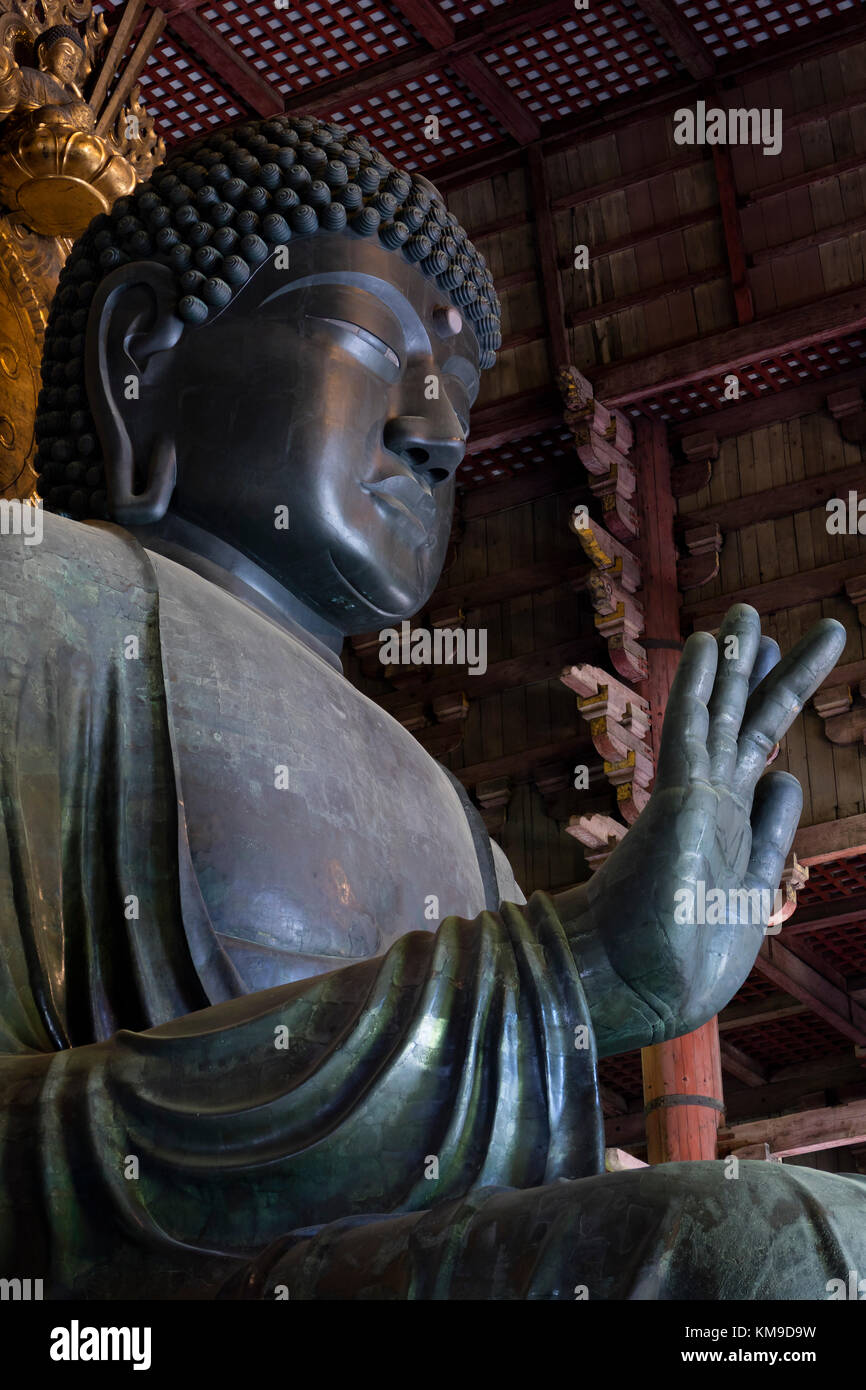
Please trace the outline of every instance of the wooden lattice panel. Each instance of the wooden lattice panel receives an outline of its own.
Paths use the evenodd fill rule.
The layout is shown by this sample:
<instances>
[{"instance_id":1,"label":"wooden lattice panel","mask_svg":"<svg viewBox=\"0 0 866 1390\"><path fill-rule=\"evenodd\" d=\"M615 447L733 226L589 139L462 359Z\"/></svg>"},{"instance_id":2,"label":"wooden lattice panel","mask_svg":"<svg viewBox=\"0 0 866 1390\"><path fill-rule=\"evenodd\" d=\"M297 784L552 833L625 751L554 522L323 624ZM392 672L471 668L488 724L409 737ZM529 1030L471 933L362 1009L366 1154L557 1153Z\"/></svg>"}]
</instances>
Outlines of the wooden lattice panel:
<instances>
[{"instance_id":1,"label":"wooden lattice panel","mask_svg":"<svg viewBox=\"0 0 866 1390\"><path fill-rule=\"evenodd\" d=\"M693 30L707 45L716 58L724 58L775 40L807 27L810 23L831 18L856 8L861 0L742 0L736 4L723 0L675 0L678 8Z\"/></svg>"},{"instance_id":2,"label":"wooden lattice panel","mask_svg":"<svg viewBox=\"0 0 866 1390\"><path fill-rule=\"evenodd\" d=\"M817 1015L808 1013L770 1021L734 1031L726 1036L741 1050L771 1069L812 1061L817 1058L845 1053L850 1056L851 1044L830 1024Z\"/></svg>"},{"instance_id":3,"label":"wooden lattice panel","mask_svg":"<svg viewBox=\"0 0 866 1390\"><path fill-rule=\"evenodd\" d=\"M643 1091L641 1055L638 1051L600 1060L598 1068L599 1082L617 1093L625 1099L633 1099L641 1096Z\"/></svg>"},{"instance_id":4,"label":"wooden lattice panel","mask_svg":"<svg viewBox=\"0 0 866 1390\"><path fill-rule=\"evenodd\" d=\"M370 141L396 163L406 168L423 170L451 157L475 151L503 140L505 132L496 120L450 69L444 69L399 84L359 101L346 100L339 108L329 113L330 118L365 134ZM431 115L439 118L438 142L425 135L425 125Z\"/></svg>"},{"instance_id":5,"label":"wooden lattice panel","mask_svg":"<svg viewBox=\"0 0 866 1390\"><path fill-rule=\"evenodd\" d=\"M468 20L477 20L503 13L508 0L438 0L438 5L444 15L452 24L457 25Z\"/></svg>"},{"instance_id":6,"label":"wooden lattice panel","mask_svg":"<svg viewBox=\"0 0 866 1390\"><path fill-rule=\"evenodd\" d=\"M169 143L204 134L214 127L225 124L245 113L235 103L231 95L216 78L203 72L186 52L163 36L146 64L141 76L141 92L149 113L155 117L159 134Z\"/></svg>"},{"instance_id":7,"label":"wooden lattice panel","mask_svg":"<svg viewBox=\"0 0 866 1390\"><path fill-rule=\"evenodd\" d=\"M866 363L866 334L856 334L826 341L773 357L762 358L738 368L740 400L763 397L812 380L826 378ZM725 399L725 374L689 383L673 392L647 397L630 407L630 413L673 423L711 415L738 402Z\"/></svg>"},{"instance_id":8,"label":"wooden lattice panel","mask_svg":"<svg viewBox=\"0 0 866 1390\"><path fill-rule=\"evenodd\" d=\"M731 1003L758 1002L768 998L776 992L778 987L765 976L757 971L753 971L744 982Z\"/></svg>"},{"instance_id":9,"label":"wooden lattice panel","mask_svg":"<svg viewBox=\"0 0 866 1390\"><path fill-rule=\"evenodd\" d=\"M244 0L218 0L198 10L199 15L287 98L336 77L340 77L417 45L421 41L393 8L379 0L304 0L278 12L270 2L249 4Z\"/></svg>"},{"instance_id":10,"label":"wooden lattice panel","mask_svg":"<svg viewBox=\"0 0 866 1390\"><path fill-rule=\"evenodd\" d=\"M798 903L808 907L819 902L834 902L866 892L866 854L858 854L851 857L811 866L809 878L803 888L798 891Z\"/></svg>"},{"instance_id":11,"label":"wooden lattice panel","mask_svg":"<svg viewBox=\"0 0 866 1390\"><path fill-rule=\"evenodd\" d=\"M648 19L628 0L609 0L587 12L521 35L484 52L484 57L497 75L541 121L559 120L577 111L629 93L673 75L679 65Z\"/></svg>"},{"instance_id":12,"label":"wooden lattice panel","mask_svg":"<svg viewBox=\"0 0 866 1390\"><path fill-rule=\"evenodd\" d=\"M866 973L866 914L860 922L824 928L820 931L797 937L830 966L845 976Z\"/></svg>"},{"instance_id":13,"label":"wooden lattice panel","mask_svg":"<svg viewBox=\"0 0 866 1390\"><path fill-rule=\"evenodd\" d=\"M466 456L457 473L458 486L471 487L493 482L527 472L561 458L569 457L575 460L576 478L579 471L574 449L574 438L564 426L560 429L545 431L497 448Z\"/></svg>"}]
</instances>

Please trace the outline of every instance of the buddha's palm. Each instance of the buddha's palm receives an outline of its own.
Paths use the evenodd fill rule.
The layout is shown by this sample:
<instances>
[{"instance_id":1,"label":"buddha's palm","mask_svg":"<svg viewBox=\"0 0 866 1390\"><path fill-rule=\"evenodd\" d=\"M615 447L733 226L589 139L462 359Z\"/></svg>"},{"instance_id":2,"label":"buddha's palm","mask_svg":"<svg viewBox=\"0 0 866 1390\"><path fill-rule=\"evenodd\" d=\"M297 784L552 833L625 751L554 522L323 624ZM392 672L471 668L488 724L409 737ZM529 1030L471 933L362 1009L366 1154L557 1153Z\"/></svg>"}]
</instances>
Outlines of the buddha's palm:
<instances>
[{"instance_id":1,"label":"buddha's palm","mask_svg":"<svg viewBox=\"0 0 866 1390\"><path fill-rule=\"evenodd\" d=\"M688 1032L710 1018L730 1000L752 968L802 809L802 795L798 781L785 772L764 772L768 757L806 701L837 662L845 642L845 629L831 619L818 623L783 660L774 641L761 638L759 614L746 605L736 605L728 612L717 639L699 631L687 640L667 705L654 789L646 808L598 873L574 897L563 915L585 980L601 1055Z\"/></svg>"}]
</instances>

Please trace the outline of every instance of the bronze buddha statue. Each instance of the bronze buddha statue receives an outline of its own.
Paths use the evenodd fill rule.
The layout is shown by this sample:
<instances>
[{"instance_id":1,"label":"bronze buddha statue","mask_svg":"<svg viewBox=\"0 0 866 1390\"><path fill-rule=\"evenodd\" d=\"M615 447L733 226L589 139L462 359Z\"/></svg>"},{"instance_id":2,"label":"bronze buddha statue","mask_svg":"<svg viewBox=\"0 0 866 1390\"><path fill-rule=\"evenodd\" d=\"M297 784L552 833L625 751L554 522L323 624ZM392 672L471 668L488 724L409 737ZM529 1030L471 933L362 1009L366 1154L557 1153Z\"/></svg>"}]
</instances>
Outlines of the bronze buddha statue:
<instances>
[{"instance_id":1,"label":"bronze buddha statue","mask_svg":"<svg viewBox=\"0 0 866 1390\"><path fill-rule=\"evenodd\" d=\"M669 703L655 791L630 833L587 886L527 903L461 787L403 729L344 680L338 659L343 636L411 617L432 593L446 552L455 485L479 378L499 347L499 308L489 271L430 183L393 167L359 136L317 121L285 116L215 132L176 156L82 236L65 266L48 327L37 429L44 543L0 540L5 607L0 745L5 836L0 958L2 1275L41 1278L52 1297L549 1298L825 1296L825 1281L866 1263L866 1195L859 1181L752 1162L732 1184L720 1162L605 1174L596 1059L692 1031L725 1005L749 973L763 936L763 921L679 922L673 908L682 887L776 888L802 804L796 780L764 769L768 753L842 652L841 626L822 622L782 661L751 608L731 609L720 635L689 638Z\"/></svg>"}]
</instances>

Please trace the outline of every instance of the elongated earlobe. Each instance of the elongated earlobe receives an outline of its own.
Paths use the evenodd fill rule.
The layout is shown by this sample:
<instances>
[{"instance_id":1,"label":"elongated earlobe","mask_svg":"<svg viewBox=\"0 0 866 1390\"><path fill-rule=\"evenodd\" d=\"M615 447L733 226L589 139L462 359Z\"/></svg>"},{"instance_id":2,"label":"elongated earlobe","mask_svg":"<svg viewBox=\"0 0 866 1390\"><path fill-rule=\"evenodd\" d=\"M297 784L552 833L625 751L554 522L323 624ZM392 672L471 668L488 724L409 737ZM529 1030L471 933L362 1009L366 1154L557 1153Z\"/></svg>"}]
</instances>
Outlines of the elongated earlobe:
<instances>
[{"instance_id":1,"label":"elongated earlobe","mask_svg":"<svg viewBox=\"0 0 866 1390\"><path fill-rule=\"evenodd\" d=\"M148 364L155 354L169 352L179 342L185 327L175 313L176 289L173 275L167 267L154 262L138 262L118 269L101 284L90 309L85 364L87 395L102 448L110 516L122 525L139 526L155 524L166 515L176 483L177 467L174 436L164 429L151 434L149 424L153 417L147 409L143 383ZM140 401L141 416L136 420L122 404L129 399ZM142 491L136 491L136 475L141 476L147 463L147 481ZM124 394L130 380L135 381L136 395L131 398ZM130 377L130 366L138 373Z\"/></svg>"},{"instance_id":2,"label":"elongated earlobe","mask_svg":"<svg viewBox=\"0 0 866 1390\"><path fill-rule=\"evenodd\" d=\"M155 439L151 455L146 486L143 491L135 493L128 489L122 491L113 473L109 473L110 502L112 515L120 524L138 526L154 524L162 519L167 512L176 483L177 471L175 440L161 434Z\"/></svg>"}]
</instances>

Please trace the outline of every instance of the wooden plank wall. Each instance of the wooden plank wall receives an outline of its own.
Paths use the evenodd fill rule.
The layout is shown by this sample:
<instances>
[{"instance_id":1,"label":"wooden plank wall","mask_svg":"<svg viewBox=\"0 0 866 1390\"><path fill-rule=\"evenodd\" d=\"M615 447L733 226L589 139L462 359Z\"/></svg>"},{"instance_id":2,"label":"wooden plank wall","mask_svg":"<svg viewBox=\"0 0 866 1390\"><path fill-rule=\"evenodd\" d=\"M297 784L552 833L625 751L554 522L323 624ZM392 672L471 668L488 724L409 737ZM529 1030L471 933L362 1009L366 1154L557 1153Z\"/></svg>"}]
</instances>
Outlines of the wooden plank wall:
<instances>
[{"instance_id":1,"label":"wooden plank wall","mask_svg":"<svg viewBox=\"0 0 866 1390\"><path fill-rule=\"evenodd\" d=\"M545 158L568 320L597 306L593 320L570 326L571 360L583 370L650 353L736 324L711 148L675 145L673 113L654 115ZM864 282L866 269L866 42L794 66L787 72L724 92L726 107L779 107L785 116L782 154L770 158L752 146L730 146L755 310L760 317ZM449 203L483 250L502 289L504 351L483 385L481 404L549 383L542 295L535 281L508 286L509 279L535 268L532 207L526 172L518 170L451 193ZM832 177L805 183L806 176L837 162L848 166ZM590 270L574 270L574 247L589 246ZM636 295L643 302L605 312L605 305ZM505 230L484 235L484 229L504 219L519 219ZM826 111L845 101L848 109ZM659 231L686 220L692 224Z\"/></svg>"},{"instance_id":2,"label":"wooden plank wall","mask_svg":"<svg viewBox=\"0 0 866 1390\"><path fill-rule=\"evenodd\" d=\"M863 445L845 442L829 412L794 419L722 441L709 486L679 503L679 515L689 515L705 508L863 462ZM866 575L866 538L860 535L829 535L825 505L778 519L751 525L725 534L718 578L684 596L687 605L775 580L795 577L805 571L862 555ZM787 736L777 766L787 768L800 779L804 793L803 826L858 814L866 810L866 747L831 745L810 702ZM866 634L840 583L837 592L819 601L780 607L784 595L772 605L775 611L763 611L764 631L787 649L820 617L837 618L848 630L848 641L840 663L859 662L866 654ZM685 624L713 628L718 620L710 617ZM860 493L866 496L866 463Z\"/></svg>"}]
</instances>

